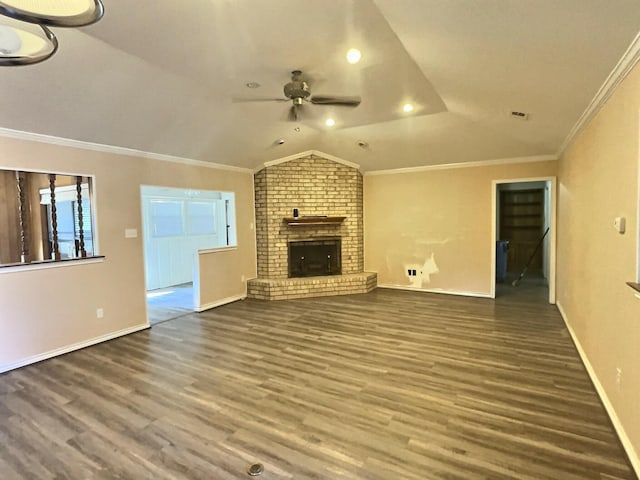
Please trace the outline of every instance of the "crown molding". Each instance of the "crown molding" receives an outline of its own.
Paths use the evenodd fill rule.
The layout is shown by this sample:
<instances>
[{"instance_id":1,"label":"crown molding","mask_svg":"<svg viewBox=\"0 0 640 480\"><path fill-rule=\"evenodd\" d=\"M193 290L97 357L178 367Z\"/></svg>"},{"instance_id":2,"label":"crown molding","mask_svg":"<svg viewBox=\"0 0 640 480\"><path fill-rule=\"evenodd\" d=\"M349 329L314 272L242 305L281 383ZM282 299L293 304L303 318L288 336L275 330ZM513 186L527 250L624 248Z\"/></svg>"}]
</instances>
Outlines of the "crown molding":
<instances>
[{"instance_id":1,"label":"crown molding","mask_svg":"<svg viewBox=\"0 0 640 480\"><path fill-rule=\"evenodd\" d=\"M149 152L133 149L83 141L72 139L10 129L0 127L0 136L15 139L31 141L59 146L68 147L110 154L123 155L187 165L246 173L253 173L252 169L233 166L175 156Z\"/></svg>"},{"instance_id":2,"label":"crown molding","mask_svg":"<svg viewBox=\"0 0 640 480\"><path fill-rule=\"evenodd\" d=\"M559 158L573 142L582 129L587 125L598 112L628 75L640 59L640 33L638 33L630 45L589 104L569 133L560 147L557 154Z\"/></svg>"},{"instance_id":3,"label":"crown molding","mask_svg":"<svg viewBox=\"0 0 640 480\"><path fill-rule=\"evenodd\" d=\"M272 166L307 157L314 155L356 169L360 170L360 165L326 153L316 150L308 150L270 161L264 162L254 169L254 174L265 168Z\"/></svg>"},{"instance_id":4,"label":"crown molding","mask_svg":"<svg viewBox=\"0 0 640 480\"><path fill-rule=\"evenodd\" d=\"M559 158L555 155L539 155L535 156L506 158L489 160L456 163L432 165L383 170L368 171L362 175L369 176L412 173L439 170L443 170L489 166L512 164L554 161Z\"/></svg>"}]
</instances>

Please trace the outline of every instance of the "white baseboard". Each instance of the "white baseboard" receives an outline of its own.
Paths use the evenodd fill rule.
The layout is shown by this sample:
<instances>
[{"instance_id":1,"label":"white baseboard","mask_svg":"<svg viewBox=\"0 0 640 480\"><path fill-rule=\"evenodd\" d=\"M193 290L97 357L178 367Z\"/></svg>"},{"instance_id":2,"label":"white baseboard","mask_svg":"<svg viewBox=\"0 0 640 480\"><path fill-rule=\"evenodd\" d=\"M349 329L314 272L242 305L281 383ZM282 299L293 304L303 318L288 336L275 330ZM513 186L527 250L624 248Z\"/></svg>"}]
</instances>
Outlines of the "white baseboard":
<instances>
[{"instance_id":1,"label":"white baseboard","mask_svg":"<svg viewBox=\"0 0 640 480\"><path fill-rule=\"evenodd\" d=\"M402 290L415 291L429 293L434 293L451 295L471 297L486 298L494 298L488 293L468 292L460 291L456 291L436 289L427 289L416 287L400 285L382 284L378 284L377 287L382 288Z\"/></svg>"},{"instance_id":2,"label":"white baseboard","mask_svg":"<svg viewBox=\"0 0 640 480\"><path fill-rule=\"evenodd\" d=\"M229 297L197 307L195 310L197 312L201 312L220 306L237 301L242 300L246 298L246 294L242 294L238 295Z\"/></svg>"},{"instance_id":3,"label":"white baseboard","mask_svg":"<svg viewBox=\"0 0 640 480\"><path fill-rule=\"evenodd\" d=\"M9 364L0 365L0 373L2 373L21 367L48 359L103 342L119 337L140 331L149 328L149 324L145 323L137 326L131 327L104 335L53 350L37 355L25 358Z\"/></svg>"},{"instance_id":4,"label":"white baseboard","mask_svg":"<svg viewBox=\"0 0 640 480\"><path fill-rule=\"evenodd\" d=\"M556 305L570 334L582 361L610 418L613 425L635 471L640 477L640 458L634 447L617 415L615 410L605 390L599 380L589 360L568 320L567 316L560 302L557 302Z\"/></svg>"}]
</instances>

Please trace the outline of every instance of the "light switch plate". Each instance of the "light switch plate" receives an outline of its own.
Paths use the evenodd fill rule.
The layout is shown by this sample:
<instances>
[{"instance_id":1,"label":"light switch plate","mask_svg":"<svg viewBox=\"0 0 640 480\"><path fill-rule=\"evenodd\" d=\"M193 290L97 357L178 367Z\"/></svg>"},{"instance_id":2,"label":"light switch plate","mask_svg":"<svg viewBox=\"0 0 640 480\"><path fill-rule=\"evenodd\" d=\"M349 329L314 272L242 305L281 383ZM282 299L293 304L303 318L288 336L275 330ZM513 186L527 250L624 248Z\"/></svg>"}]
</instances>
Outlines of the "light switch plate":
<instances>
[{"instance_id":1,"label":"light switch plate","mask_svg":"<svg viewBox=\"0 0 640 480\"><path fill-rule=\"evenodd\" d=\"M623 234L625 233L625 228L626 224L625 217L615 217L613 225L614 227L618 233Z\"/></svg>"},{"instance_id":2,"label":"light switch plate","mask_svg":"<svg viewBox=\"0 0 640 480\"><path fill-rule=\"evenodd\" d=\"M125 229L125 238L136 238L138 237L138 233L137 229L133 228L129 229Z\"/></svg>"}]
</instances>

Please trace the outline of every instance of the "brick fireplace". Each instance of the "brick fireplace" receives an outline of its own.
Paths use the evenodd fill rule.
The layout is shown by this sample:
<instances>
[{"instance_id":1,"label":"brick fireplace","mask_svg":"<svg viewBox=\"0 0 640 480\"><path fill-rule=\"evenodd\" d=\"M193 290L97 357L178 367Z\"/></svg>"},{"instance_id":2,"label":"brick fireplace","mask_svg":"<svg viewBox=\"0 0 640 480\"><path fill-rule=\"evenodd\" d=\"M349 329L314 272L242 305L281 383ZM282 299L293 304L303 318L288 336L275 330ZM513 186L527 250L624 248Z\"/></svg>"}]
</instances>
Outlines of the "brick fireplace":
<instances>
[{"instance_id":1,"label":"brick fireplace","mask_svg":"<svg viewBox=\"0 0 640 480\"><path fill-rule=\"evenodd\" d=\"M254 175L258 279L248 280L248 297L269 300L344 294L365 293L376 287L377 277L375 273L364 272L363 243L363 205L362 176L358 169L347 162L334 161L315 154L311 154L267 166ZM304 246L315 247L315 254L301 253Z\"/></svg>"}]
</instances>

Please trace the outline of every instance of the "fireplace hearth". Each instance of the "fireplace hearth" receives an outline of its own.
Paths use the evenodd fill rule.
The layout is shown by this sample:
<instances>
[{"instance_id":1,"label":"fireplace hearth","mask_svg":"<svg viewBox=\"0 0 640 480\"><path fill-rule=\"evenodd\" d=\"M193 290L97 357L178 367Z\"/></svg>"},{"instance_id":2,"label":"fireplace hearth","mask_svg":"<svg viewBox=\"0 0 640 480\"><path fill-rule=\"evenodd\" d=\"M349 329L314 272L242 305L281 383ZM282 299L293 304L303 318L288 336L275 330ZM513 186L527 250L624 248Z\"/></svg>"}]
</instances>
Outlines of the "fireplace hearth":
<instances>
[{"instance_id":1,"label":"fireplace hearth","mask_svg":"<svg viewBox=\"0 0 640 480\"><path fill-rule=\"evenodd\" d=\"M294 278L316 276L341 275L341 238L319 238L310 240L294 241L289 242L288 255L288 264L289 278Z\"/></svg>"}]
</instances>

